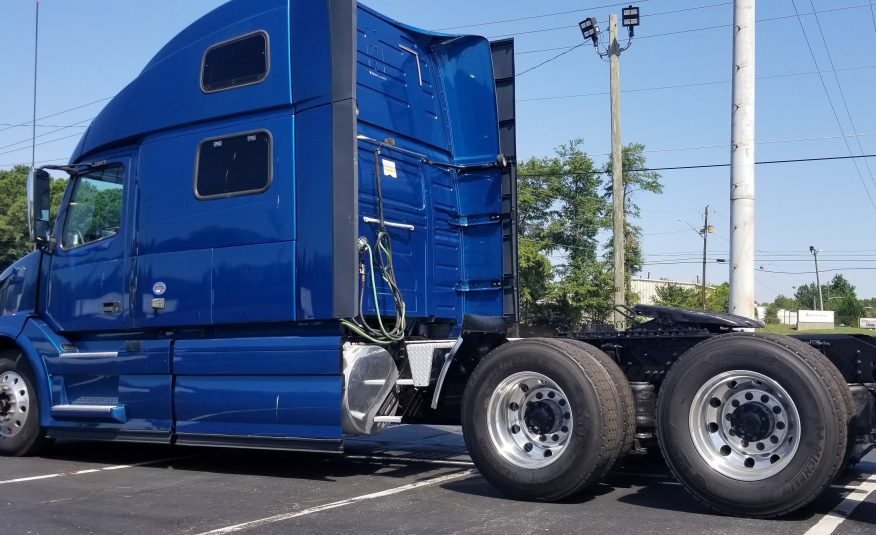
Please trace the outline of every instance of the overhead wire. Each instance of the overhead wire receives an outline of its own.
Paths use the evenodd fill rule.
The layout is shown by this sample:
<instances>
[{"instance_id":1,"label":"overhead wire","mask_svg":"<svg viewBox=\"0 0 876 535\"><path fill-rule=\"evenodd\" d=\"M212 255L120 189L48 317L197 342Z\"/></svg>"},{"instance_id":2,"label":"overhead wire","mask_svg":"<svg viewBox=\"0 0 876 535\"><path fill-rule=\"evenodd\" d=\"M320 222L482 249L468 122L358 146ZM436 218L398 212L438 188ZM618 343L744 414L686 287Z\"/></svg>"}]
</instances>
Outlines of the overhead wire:
<instances>
[{"instance_id":1,"label":"overhead wire","mask_svg":"<svg viewBox=\"0 0 876 535\"><path fill-rule=\"evenodd\" d=\"M859 152L863 153L864 151L855 123L854 118L849 108L842 85L837 74L830 50L826 41L819 17L815 10L812 0L809 1L812 7L817 28L823 44L833 76L840 94L842 104L848 117L851 128L858 146ZM868 160L864 159L864 163L871 181L876 188L876 180L870 167Z\"/></svg>"},{"instance_id":2,"label":"overhead wire","mask_svg":"<svg viewBox=\"0 0 876 535\"><path fill-rule=\"evenodd\" d=\"M802 21L802 18L796 5L796 0L792 0L791 3L795 13L805 42L809 51L815 67L819 72L819 78L828 101L829 106L839 129L841 134L844 136L845 132L831 97L825 81L818 66L817 60ZM855 169L872 207L876 212L876 205L867 185L859 166L856 161L853 161ZM843 140L850 155L854 153L847 139L843 136Z\"/></svg>"}]
</instances>

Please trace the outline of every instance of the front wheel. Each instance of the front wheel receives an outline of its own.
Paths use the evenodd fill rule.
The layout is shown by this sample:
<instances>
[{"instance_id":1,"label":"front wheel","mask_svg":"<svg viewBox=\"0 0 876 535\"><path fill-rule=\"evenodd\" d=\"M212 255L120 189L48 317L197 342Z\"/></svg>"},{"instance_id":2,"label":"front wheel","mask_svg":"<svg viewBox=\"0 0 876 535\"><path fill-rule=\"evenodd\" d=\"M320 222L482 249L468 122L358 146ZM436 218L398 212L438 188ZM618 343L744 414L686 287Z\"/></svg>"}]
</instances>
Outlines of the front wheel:
<instances>
[{"instance_id":1,"label":"front wheel","mask_svg":"<svg viewBox=\"0 0 876 535\"><path fill-rule=\"evenodd\" d=\"M40 426L37 393L31 374L30 368L22 354L17 351L2 351L0 355L0 455L11 456L22 456L36 453L47 444L44 431Z\"/></svg>"},{"instance_id":2,"label":"front wheel","mask_svg":"<svg viewBox=\"0 0 876 535\"><path fill-rule=\"evenodd\" d=\"M464 395L462 419L464 437L469 453L482 475L495 486L510 496L522 499L552 501L566 497L597 481L617 459L623 438L622 409L611 386L610 377L597 360L573 347L547 339L528 339L502 345L485 357L471 376Z\"/></svg>"},{"instance_id":3,"label":"front wheel","mask_svg":"<svg viewBox=\"0 0 876 535\"><path fill-rule=\"evenodd\" d=\"M846 446L847 406L830 369L831 363L819 353L805 350L779 336L743 333L734 333L713 338L699 344L683 355L674 366L661 387L658 400L657 429L662 452L671 470L688 491L707 505L726 514L766 518L786 514L808 504L828 486L841 468Z\"/></svg>"}]
</instances>

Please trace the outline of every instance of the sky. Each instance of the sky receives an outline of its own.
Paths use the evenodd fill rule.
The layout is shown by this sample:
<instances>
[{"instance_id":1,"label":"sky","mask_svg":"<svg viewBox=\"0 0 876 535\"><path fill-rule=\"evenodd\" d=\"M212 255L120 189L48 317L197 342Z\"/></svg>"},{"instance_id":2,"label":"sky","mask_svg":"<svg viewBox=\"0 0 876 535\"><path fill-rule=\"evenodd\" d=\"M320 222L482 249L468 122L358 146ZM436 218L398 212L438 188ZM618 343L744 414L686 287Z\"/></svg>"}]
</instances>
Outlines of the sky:
<instances>
[{"instance_id":1,"label":"sky","mask_svg":"<svg viewBox=\"0 0 876 535\"><path fill-rule=\"evenodd\" d=\"M756 160L765 161L876 154L876 110L871 97L876 80L876 9L870 0L758 0L757 5ZM583 41L576 23L593 15L605 31L609 14L623 7L608 0L477 0L366 0L364 4L406 23L430 30L515 38L517 73L518 154L522 158L551 155L556 147L574 138L583 138L583 148L601 166L610 151L609 71L589 44L556 56ZM729 163L732 56L732 2L716 0L638 0L642 19L631 47L620 56L623 143L644 143L649 167L675 167ZM40 0L36 162L61 163L68 158L85 127L113 95L131 81L169 38L225 0L74 0ZM757 165L756 170L756 299L768 303L778 294L793 295L797 286L816 280L810 244L818 249L822 283L840 272L857 287L859 297L876 297L876 158ZM729 167L662 171L663 195L638 194L646 265L641 276L696 282L702 271L702 238L690 227L701 228L703 207L710 206L708 283L727 282L729 250ZM35 0L0 0L0 65L4 74L0 89L0 170L31 159Z\"/></svg>"}]
</instances>

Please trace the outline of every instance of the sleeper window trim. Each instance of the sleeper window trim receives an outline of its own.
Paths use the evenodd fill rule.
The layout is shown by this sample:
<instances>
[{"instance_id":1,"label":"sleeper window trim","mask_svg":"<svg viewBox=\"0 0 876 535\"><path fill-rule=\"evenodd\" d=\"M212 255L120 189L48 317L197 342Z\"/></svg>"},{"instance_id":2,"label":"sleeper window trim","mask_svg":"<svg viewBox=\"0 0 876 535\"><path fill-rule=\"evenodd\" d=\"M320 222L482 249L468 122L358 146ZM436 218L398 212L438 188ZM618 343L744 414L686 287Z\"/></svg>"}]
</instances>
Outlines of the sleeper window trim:
<instances>
[{"instance_id":1,"label":"sleeper window trim","mask_svg":"<svg viewBox=\"0 0 876 535\"><path fill-rule=\"evenodd\" d=\"M262 29L237 36L231 38L214 44L207 48L202 56L199 82L200 88L205 94L210 94L261 83L267 78L271 70L270 51L270 38L268 33ZM209 89L204 85L206 69L206 60L209 53L214 49L231 44L238 41L243 40L258 34L262 35L264 39L265 49L265 70L261 77L255 80L240 84L231 85Z\"/></svg>"},{"instance_id":2,"label":"sleeper window trim","mask_svg":"<svg viewBox=\"0 0 876 535\"><path fill-rule=\"evenodd\" d=\"M273 182L273 144L274 146L273 137L270 131L266 129L256 129L247 131L237 132L205 138L198 143L195 155L195 164L193 182L193 194L197 200L210 200L223 199L262 193L268 190L271 186ZM232 138L247 136L253 134L265 134L268 138L268 175L266 184L260 188L248 190L243 190L226 193L203 195L198 192L198 180L200 168L201 149L206 143L225 140Z\"/></svg>"}]
</instances>

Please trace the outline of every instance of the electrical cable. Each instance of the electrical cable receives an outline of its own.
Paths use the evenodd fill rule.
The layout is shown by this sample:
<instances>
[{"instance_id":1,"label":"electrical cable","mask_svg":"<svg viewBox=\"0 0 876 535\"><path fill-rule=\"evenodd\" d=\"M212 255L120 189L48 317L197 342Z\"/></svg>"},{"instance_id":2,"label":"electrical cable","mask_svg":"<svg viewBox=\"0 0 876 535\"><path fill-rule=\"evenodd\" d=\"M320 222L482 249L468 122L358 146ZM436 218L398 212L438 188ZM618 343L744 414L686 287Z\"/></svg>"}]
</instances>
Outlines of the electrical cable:
<instances>
[{"instance_id":1,"label":"electrical cable","mask_svg":"<svg viewBox=\"0 0 876 535\"><path fill-rule=\"evenodd\" d=\"M816 70L819 70L819 77L831 110L841 134L845 137L845 133L837 112L832 100L824 78L821 73L812 47L804 27L801 16L797 8L795 0L792 0L791 3L797 18L805 42L809 51ZM855 160L854 166L863 187L872 207L876 212L876 204L863 177L861 170ZM843 140L850 155L855 154L847 139L843 136Z\"/></svg>"},{"instance_id":2,"label":"electrical cable","mask_svg":"<svg viewBox=\"0 0 876 535\"><path fill-rule=\"evenodd\" d=\"M374 151L375 169L375 183L377 192L378 230L375 240L377 263L375 267L374 251L366 238L360 237L359 241L360 255L367 254L367 266L361 257L359 270L360 278L360 288L358 312L358 320L342 320L341 323L353 332L374 343L381 345L389 345L404 340L406 328L406 307L403 296L396 280L392 256L391 240L385 224L383 195L382 190L382 174L380 170L380 161L381 149L379 145ZM394 323L391 329L386 329L380 309L377 285L375 274L376 269L380 271L381 277L392 295L395 307ZM378 323L377 327L370 325L364 313L364 295L367 285L366 270L370 276L374 312Z\"/></svg>"}]
</instances>

